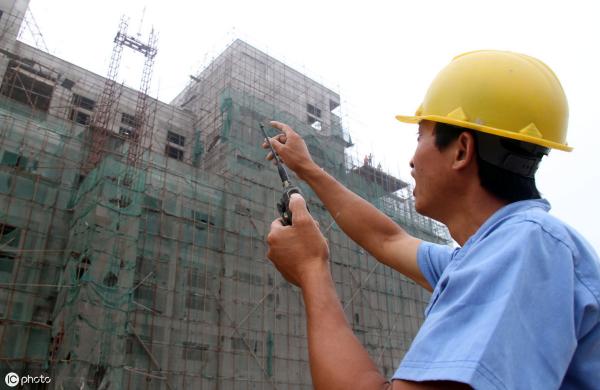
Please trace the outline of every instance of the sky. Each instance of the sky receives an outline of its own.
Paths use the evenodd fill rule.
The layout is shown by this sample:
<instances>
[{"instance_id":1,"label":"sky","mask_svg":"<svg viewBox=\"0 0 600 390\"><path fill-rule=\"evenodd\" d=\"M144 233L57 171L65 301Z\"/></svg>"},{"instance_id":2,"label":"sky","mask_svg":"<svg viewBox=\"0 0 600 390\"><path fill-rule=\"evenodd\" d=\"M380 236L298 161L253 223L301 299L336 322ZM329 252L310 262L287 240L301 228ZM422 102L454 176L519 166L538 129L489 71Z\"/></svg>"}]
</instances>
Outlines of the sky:
<instances>
[{"instance_id":1,"label":"sky","mask_svg":"<svg viewBox=\"0 0 600 390\"><path fill-rule=\"evenodd\" d=\"M101 75L106 75L114 38L122 14L130 18L129 34L146 37L152 26L158 33L158 50L150 94L168 103L189 81L189 75L194 75L232 41L240 38L340 93L344 120L356 144L354 152L358 157L372 151L374 162L410 181L409 161L416 145L416 126L396 122L395 114L413 114L438 71L460 53L481 49L507 50L529 54L547 63L560 79L569 101L570 113L568 143L576 149L570 153L555 150L543 161L537 174L538 188L552 205L552 213L577 229L600 253L600 171L596 156L600 150L600 130L597 117L600 86L600 24L597 20L599 6L595 0L554 1L520 0L487 1L483 0L355 1L250 1L114 0L96 1L74 0L31 0L30 8L51 53ZM138 87L142 59L126 50L122 62L121 79L134 88ZM30 34L25 30L21 39L31 42Z\"/></svg>"}]
</instances>

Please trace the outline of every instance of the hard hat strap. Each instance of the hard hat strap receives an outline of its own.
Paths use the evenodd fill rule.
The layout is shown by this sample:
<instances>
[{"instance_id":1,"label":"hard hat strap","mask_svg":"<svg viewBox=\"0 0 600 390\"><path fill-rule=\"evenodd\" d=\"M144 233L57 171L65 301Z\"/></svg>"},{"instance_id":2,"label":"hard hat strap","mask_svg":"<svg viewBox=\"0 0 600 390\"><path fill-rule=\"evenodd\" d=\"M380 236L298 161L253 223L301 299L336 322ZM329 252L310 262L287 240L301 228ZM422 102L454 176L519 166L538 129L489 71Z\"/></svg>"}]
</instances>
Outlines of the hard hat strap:
<instances>
[{"instance_id":1,"label":"hard hat strap","mask_svg":"<svg viewBox=\"0 0 600 390\"><path fill-rule=\"evenodd\" d=\"M528 178L533 178L543 157L548 154L549 148L525 142L508 139L484 133L478 132L475 136L477 143L477 147L480 158L488 163L497 167Z\"/></svg>"}]
</instances>

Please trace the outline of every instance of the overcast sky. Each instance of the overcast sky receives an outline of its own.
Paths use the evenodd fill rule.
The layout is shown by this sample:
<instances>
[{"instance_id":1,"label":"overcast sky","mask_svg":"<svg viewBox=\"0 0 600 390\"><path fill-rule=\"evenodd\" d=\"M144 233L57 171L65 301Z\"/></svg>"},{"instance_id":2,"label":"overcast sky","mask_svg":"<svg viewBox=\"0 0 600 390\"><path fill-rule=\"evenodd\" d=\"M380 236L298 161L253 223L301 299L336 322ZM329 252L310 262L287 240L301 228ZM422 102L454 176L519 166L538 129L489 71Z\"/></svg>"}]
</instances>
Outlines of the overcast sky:
<instances>
[{"instance_id":1,"label":"overcast sky","mask_svg":"<svg viewBox=\"0 0 600 390\"><path fill-rule=\"evenodd\" d=\"M376 162L410 180L408 164L416 143L416 127L396 122L394 114L413 114L436 73L458 53L479 49L499 49L521 52L537 57L550 65L561 80L569 101L570 115L568 143L576 148L570 153L553 150L538 171L538 187L553 206L553 213L579 230L600 252L599 206L600 175L596 156L600 153L600 130L598 124L598 95L600 91L600 28L598 7L595 1L513 1L422 0L416 1L258 1L106 0L101 2L78 0L32 0L30 6L51 53L102 75L106 74L114 38L121 14L130 16L129 34L146 36L152 25L159 33L158 51L151 90L152 95L168 102L188 83L190 74L197 74L201 66L225 48L228 43L238 37L314 78L342 94L342 108L359 155L372 150ZM138 87L141 60L125 51L121 75L131 74L128 84ZM26 32L22 39L31 42Z\"/></svg>"}]
</instances>

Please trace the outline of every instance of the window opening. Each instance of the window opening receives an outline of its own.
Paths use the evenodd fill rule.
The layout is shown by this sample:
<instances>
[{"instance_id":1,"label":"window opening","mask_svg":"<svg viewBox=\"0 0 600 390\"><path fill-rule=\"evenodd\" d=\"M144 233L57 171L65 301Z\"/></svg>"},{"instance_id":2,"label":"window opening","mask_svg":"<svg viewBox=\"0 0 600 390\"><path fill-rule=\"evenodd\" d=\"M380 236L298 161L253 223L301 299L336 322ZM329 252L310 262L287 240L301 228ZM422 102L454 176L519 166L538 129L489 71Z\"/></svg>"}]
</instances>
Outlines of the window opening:
<instances>
[{"instance_id":1,"label":"window opening","mask_svg":"<svg viewBox=\"0 0 600 390\"><path fill-rule=\"evenodd\" d=\"M166 145L165 152L165 153L168 157L173 158L180 161L183 161L184 153L184 151L178 148L168 145Z\"/></svg>"},{"instance_id":2,"label":"window opening","mask_svg":"<svg viewBox=\"0 0 600 390\"><path fill-rule=\"evenodd\" d=\"M0 249L7 247L13 247L15 248L19 246L20 240L20 230L14 226L6 224L0 223Z\"/></svg>"},{"instance_id":3,"label":"window opening","mask_svg":"<svg viewBox=\"0 0 600 390\"><path fill-rule=\"evenodd\" d=\"M321 118L321 110L315 106L311 104L307 104L307 112L312 115L316 117Z\"/></svg>"},{"instance_id":4,"label":"window opening","mask_svg":"<svg viewBox=\"0 0 600 390\"><path fill-rule=\"evenodd\" d=\"M75 107L77 107L82 108L86 110L93 111L95 107L96 102L95 101L91 99L77 94L73 94L72 102Z\"/></svg>"},{"instance_id":5,"label":"window opening","mask_svg":"<svg viewBox=\"0 0 600 390\"><path fill-rule=\"evenodd\" d=\"M133 115L126 113L123 112L122 115L121 119L121 123L127 126L129 126L133 128L135 128L137 124L137 121L134 115Z\"/></svg>"},{"instance_id":6,"label":"window opening","mask_svg":"<svg viewBox=\"0 0 600 390\"><path fill-rule=\"evenodd\" d=\"M315 118L310 115L308 115L307 118L307 122L310 126L316 130L321 131L322 129L322 125L321 121Z\"/></svg>"},{"instance_id":7,"label":"window opening","mask_svg":"<svg viewBox=\"0 0 600 390\"><path fill-rule=\"evenodd\" d=\"M78 265L76 269L76 275L78 280L81 280L88 270L91 264L91 260L87 257L83 257Z\"/></svg>"},{"instance_id":8,"label":"window opening","mask_svg":"<svg viewBox=\"0 0 600 390\"><path fill-rule=\"evenodd\" d=\"M54 80L50 79L44 74L29 67L19 63L12 59L8 65L2 84L0 88L0 93L5 96L30 107L44 112L48 111L54 88Z\"/></svg>"},{"instance_id":9,"label":"window opening","mask_svg":"<svg viewBox=\"0 0 600 390\"><path fill-rule=\"evenodd\" d=\"M183 136L177 133L170 131L168 131L167 138L168 142L170 142L181 146L185 146L185 136Z\"/></svg>"}]
</instances>

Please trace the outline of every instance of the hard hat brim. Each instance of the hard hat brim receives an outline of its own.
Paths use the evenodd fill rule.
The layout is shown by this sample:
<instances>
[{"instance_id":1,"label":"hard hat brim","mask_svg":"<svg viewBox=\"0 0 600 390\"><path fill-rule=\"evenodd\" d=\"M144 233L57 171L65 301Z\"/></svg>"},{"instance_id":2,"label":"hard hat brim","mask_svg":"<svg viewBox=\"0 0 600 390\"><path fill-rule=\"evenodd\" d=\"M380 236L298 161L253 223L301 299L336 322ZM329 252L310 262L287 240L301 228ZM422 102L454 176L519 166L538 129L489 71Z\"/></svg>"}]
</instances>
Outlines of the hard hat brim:
<instances>
[{"instance_id":1,"label":"hard hat brim","mask_svg":"<svg viewBox=\"0 0 600 390\"><path fill-rule=\"evenodd\" d=\"M414 116L410 116L396 115L395 118L399 121L404 123L415 124L419 123L421 121L420 117Z\"/></svg>"},{"instance_id":2,"label":"hard hat brim","mask_svg":"<svg viewBox=\"0 0 600 390\"><path fill-rule=\"evenodd\" d=\"M573 147L563 144L522 134L473 123L443 116L433 115L412 116L396 115L395 118L400 122L412 124L417 124L423 120L427 120L435 122L439 122L483 132L490 134L535 144L542 146L569 152L573 150Z\"/></svg>"}]
</instances>

